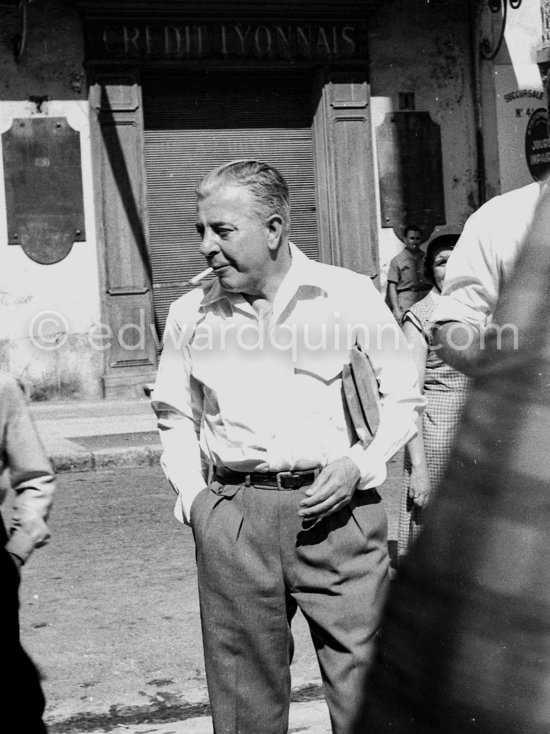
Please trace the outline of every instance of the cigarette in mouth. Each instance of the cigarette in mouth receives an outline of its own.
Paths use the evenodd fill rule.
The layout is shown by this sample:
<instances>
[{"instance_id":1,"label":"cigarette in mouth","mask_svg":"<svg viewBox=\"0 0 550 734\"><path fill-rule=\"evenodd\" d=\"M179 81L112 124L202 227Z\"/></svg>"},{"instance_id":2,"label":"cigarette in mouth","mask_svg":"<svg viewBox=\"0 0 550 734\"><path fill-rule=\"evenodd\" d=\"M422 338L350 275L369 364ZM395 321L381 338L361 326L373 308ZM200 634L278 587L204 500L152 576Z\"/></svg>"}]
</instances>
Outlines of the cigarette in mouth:
<instances>
[{"instance_id":1,"label":"cigarette in mouth","mask_svg":"<svg viewBox=\"0 0 550 734\"><path fill-rule=\"evenodd\" d=\"M212 267L208 267L208 268L201 272L196 275L187 281L187 285L194 285L209 275L213 272L213 268Z\"/></svg>"}]
</instances>

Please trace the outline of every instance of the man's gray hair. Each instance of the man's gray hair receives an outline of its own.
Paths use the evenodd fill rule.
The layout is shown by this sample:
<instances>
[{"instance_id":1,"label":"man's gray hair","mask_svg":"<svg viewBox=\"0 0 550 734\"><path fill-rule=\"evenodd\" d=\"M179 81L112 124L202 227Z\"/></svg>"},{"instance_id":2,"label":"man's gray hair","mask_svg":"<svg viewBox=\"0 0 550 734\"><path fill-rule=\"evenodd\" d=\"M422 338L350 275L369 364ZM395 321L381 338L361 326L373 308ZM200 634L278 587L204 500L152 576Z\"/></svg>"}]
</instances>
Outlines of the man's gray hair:
<instances>
[{"instance_id":1,"label":"man's gray hair","mask_svg":"<svg viewBox=\"0 0 550 734\"><path fill-rule=\"evenodd\" d=\"M219 166L205 175L196 188L196 194L199 199L204 198L216 188L222 185L232 185L246 187L253 196L257 203L256 214L265 220L276 213L282 219L284 235L288 233L290 228L290 209L288 185L280 172L273 167L261 161L250 159L239 159Z\"/></svg>"}]
</instances>

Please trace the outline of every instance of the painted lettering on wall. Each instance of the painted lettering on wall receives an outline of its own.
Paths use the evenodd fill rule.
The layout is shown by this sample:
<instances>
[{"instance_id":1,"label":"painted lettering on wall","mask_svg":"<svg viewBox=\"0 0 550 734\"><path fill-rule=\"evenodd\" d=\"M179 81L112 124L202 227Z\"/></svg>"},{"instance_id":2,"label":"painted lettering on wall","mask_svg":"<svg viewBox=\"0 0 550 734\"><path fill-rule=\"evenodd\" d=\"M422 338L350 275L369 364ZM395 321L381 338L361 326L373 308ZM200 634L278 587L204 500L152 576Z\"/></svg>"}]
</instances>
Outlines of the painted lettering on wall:
<instances>
[{"instance_id":1,"label":"painted lettering on wall","mask_svg":"<svg viewBox=\"0 0 550 734\"><path fill-rule=\"evenodd\" d=\"M504 98L506 102L511 102L511 101L528 97L537 99L542 100L544 96L543 92L539 90L531 89L521 89L519 90L514 90L508 93L504 94Z\"/></svg>"},{"instance_id":2,"label":"painted lettering on wall","mask_svg":"<svg viewBox=\"0 0 550 734\"><path fill-rule=\"evenodd\" d=\"M243 23L209 24L162 24L154 22L118 23L114 22L108 25L92 22L87 28L88 58L159 59L172 59L176 60L214 58L230 59L245 58L264 60L277 59L283 60L306 59L346 59L366 56L367 35L363 24L309 24L281 23L277 24Z\"/></svg>"}]
</instances>

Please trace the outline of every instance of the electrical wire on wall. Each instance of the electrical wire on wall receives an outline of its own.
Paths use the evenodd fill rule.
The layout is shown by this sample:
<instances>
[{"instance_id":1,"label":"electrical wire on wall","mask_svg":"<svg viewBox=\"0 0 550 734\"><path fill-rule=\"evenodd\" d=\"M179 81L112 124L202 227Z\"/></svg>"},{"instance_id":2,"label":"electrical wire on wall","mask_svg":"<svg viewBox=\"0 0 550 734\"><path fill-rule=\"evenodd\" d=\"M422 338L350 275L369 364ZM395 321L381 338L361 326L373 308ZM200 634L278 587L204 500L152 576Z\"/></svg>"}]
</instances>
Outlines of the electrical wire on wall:
<instances>
[{"instance_id":1,"label":"electrical wire on wall","mask_svg":"<svg viewBox=\"0 0 550 734\"><path fill-rule=\"evenodd\" d=\"M19 6L21 13L21 31L19 35L15 36L14 41L14 54L15 60L18 64L21 59L25 50L27 37L28 15L28 4L30 0L20 0Z\"/></svg>"}]
</instances>

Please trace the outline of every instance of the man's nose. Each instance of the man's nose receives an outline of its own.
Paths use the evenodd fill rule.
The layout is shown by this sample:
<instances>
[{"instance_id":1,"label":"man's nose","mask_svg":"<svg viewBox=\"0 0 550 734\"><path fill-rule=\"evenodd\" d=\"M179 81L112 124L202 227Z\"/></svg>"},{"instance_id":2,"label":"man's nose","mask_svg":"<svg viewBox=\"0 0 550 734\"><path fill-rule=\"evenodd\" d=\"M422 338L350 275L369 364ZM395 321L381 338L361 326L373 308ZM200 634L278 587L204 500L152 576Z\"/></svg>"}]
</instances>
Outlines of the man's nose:
<instances>
[{"instance_id":1,"label":"man's nose","mask_svg":"<svg viewBox=\"0 0 550 734\"><path fill-rule=\"evenodd\" d=\"M200 251L203 256L208 257L219 250L218 238L215 233L209 230L206 230L203 235L200 246Z\"/></svg>"}]
</instances>

